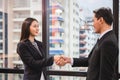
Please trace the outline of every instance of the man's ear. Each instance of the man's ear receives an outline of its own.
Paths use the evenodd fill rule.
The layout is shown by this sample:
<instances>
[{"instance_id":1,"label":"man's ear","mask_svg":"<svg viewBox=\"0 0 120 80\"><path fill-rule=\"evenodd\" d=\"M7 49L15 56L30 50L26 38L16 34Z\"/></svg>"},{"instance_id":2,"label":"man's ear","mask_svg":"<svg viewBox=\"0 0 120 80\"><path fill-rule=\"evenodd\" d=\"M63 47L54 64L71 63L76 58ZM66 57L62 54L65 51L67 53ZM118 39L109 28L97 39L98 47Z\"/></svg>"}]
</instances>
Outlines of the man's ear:
<instances>
[{"instance_id":1,"label":"man's ear","mask_svg":"<svg viewBox=\"0 0 120 80\"><path fill-rule=\"evenodd\" d=\"M102 25L104 22L105 22L102 16L101 18L100 16L99 21Z\"/></svg>"}]
</instances>

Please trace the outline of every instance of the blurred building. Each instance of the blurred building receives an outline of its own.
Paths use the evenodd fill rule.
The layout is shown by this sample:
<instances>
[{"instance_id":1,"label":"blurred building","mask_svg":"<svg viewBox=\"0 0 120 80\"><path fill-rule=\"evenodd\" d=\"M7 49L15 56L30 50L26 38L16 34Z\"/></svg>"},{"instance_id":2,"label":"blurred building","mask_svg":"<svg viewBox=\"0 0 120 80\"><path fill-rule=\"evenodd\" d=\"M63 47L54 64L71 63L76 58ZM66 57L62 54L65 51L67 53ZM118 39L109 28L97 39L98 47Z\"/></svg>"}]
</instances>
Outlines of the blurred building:
<instances>
[{"instance_id":1,"label":"blurred building","mask_svg":"<svg viewBox=\"0 0 120 80\"><path fill-rule=\"evenodd\" d=\"M80 24L79 21L79 6L78 1L68 0L70 1L66 0L50 0L50 7L49 7L51 11L51 14L49 15L50 17L49 19L50 23L49 21L50 32L50 36L49 40L50 44L49 54L52 55L57 55L61 54L69 57L79 57L79 28ZM60 67L54 64L50 69L57 70L79 70L79 68L72 68L71 65L66 65L62 67ZM55 76L53 77L52 75L51 79L56 80L74 80L74 78L75 77L67 77L67 78L59 76ZM78 80L77 77L75 80Z\"/></svg>"},{"instance_id":2,"label":"blurred building","mask_svg":"<svg viewBox=\"0 0 120 80\"><path fill-rule=\"evenodd\" d=\"M42 40L41 34L42 28L41 21L42 23L42 12L41 3L40 5L41 1L42 0L21 0L23 1L19 0L0 0L0 67L3 68L23 68L23 64L21 60L20 59L20 58L16 52L17 43L18 43L20 38L21 28L22 22L23 22L25 18L29 17L33 17L37 19L39 21L40 27L40 33L38 37L37 38L37 39ZM9 76L5 75L6 76L2 75L0 80L22 80L22 76L20 74L18 75L7 75Z\"/></svg>"},{"instance_id":3,"label":"blurred building","mask_svg":"<svg viewBox=\"0 0 120 80\"><path fill-rule=\"evenodd\" d=\"M20 68L24 68L21 66L23 66L22 62L19 57L17 53L16 52L17 43L19 42L21 30L22 23L25 19L26 18L31 17L35 18L39 21L40 25L40 33L38 37L36 37L40 40L42 40L41 37L41 29L42 25L41 27L42 18L40 14L42 14L41 7L41 0L22 0L24 1L18 0L7 0L9 8L8 9L8 20L9 18L8 25L9 23L8 28L8 32L10 36L7 38L9 39L8 42L8 49L9 53L8 56L13 56L8 60L9 62L8 67L13 68L17 66Z\"/></svg>"},{"instance_id":4,"label":"blurred building","mask_svg":"<svg viewBox=\"0 0 120 80\"><path fill-rule=\"evenodd\" d=\"M93 22L93 18L89 11L90 10L82 7L80 9L80 57L88 57L88 56L96 42L97 39L99 35L94 32Z\"/></svg>"},{"instance_id":5,"label":"blurred building","mask_svg":"<svg viewBox=\"0 0 120 80\"><path fill-rule=\"evenodd\" d=\"M49 16L49 29L50 33L49 38L49 45L50 43L49 47L50 47L49 53L50 55L54 55L58 54L59 55L64 54L63 46L64 40L63 41L64 27L63 29L64 20L62 14L63 16L63 6L56 1L51 1L49 8L51 12Z\"/></svg>"}]
</instances>

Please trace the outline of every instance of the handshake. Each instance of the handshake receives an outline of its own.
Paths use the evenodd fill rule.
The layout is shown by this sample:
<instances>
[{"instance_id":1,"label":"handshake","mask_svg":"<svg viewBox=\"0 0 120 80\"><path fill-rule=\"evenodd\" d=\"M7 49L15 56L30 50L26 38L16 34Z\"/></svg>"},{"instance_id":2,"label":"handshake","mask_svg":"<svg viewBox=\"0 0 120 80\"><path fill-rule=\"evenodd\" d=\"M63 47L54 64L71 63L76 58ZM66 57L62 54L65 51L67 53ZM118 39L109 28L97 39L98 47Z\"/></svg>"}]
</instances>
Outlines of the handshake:
<instances>
[{"instance_id":1,"label":"handshake","mask_svg":"<svg viewBox=\"0 0 120 80\"><path fill-rule=\"evenodd\" d=\"M62 66L63 66L68 63L71 63L71 58L67 57L66 57L63 55L55 55L54 57L54 61L57 65Z\"/></svg>"}]
</instances>

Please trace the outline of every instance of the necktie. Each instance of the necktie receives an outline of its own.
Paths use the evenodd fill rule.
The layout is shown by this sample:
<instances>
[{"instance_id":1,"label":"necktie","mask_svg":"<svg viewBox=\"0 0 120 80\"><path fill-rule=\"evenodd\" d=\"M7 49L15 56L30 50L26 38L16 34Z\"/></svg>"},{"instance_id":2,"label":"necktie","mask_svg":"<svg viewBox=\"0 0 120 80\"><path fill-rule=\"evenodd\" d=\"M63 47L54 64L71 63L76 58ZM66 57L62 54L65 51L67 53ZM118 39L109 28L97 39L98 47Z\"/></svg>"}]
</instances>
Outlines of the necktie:
<instances>
[{"instance_id":1,"label":"necktie","mask_svg":"<svg viewBox=\"0 0 120 80\"><path fill-rule=\"evenodd\" d=\"M98 37L95 47L98 48L98 43L100 39Z\"/></svg>"},{"instance_id":2,"label":"necktie","mask_svg":"<svg viewBox=\"0 0 120 80\"><path fill-rule=\"evenodd\" d=\"M97 42L98 43L100 39L98 37Z\"/></svg>"}]
</instances>

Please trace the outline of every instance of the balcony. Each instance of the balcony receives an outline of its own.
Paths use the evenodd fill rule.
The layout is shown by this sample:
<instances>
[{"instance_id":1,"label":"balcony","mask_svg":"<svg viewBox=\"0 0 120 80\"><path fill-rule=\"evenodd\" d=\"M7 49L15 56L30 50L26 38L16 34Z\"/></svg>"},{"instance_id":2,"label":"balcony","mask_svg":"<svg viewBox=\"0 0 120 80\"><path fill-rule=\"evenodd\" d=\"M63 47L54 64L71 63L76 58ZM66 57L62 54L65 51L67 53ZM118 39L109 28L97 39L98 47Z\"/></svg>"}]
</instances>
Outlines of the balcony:
<instances>
[{"instance_id":1,"label":"balcony","mask_svg":"<svg viewBox=\"0 0 120 80\"><path fill-rule=\"evenodd\" d=\"M87 50L87 48L83 47L81 48L79 49L81 50Z\"/></svg>"},{"instance_id":2,"label":"balcony","mask_svg":"<svg viewBox=\"0 0 120 80\"><path fill-rule=\"evenodd\" d=\"M84 47L82 47L80 48L80 52L81 54L86 53L84 52L88 49Z\"/></svg>"},{"instance_id":3,"label":"balcony","mask_svg":"<svg viewBox=\"0 0 120 80\"><path fill-rule=\"evenodd\" d=\"M17 22L21 22L24 21L25 18L15 18L17 19L13 19L13 21Z\"/></svg>"},{"instance_id":4,"label":"balcony","mask_svg":"<svg viewBox=\"0 0 120 80\"><path fill-rule=\"evenodd\" d=\"M85 34L80 34L80 41L82 38L82 40L86 38L87 35Z\"/></svg>"},{"instance_id":5,"label":"balcony","mask_svg":"<svg viewBox=\"0 0 120 80\"><path fill-rule=\"evenodd\" d=\"M83 26L82 27L81 25L80 30L89 30L89 26L85 25Z\"/></svg>"},{"instance_id":6,"label":"balcony","mask_svg":"<svg viewBox=\"0 0 120 80\"><path fill-rule=\"evenodd\" d=\"M62 39L51 39L50 38L49 43L55 43L53 44L58 43L64 43L64 40Z\"/></svg>"},{"instance_id":7,"label":"balcony","mask_svg":"<svg viewBox=\"0 0 120 80\"><path fill-rule=\"evenodd\" d=\"M30 1L28 0L21 0L23 1L19 0L14 0L13 3L14 1L13 6L15 8L21 8L30 7Z\"/></svg>"},{"instance_id":8,"label":"balcony","mask_svg":"<svg viewBox=\"0 0 120 80\"><path fill-rule=\"evenodd\" d=\"M13 11L30 11L30 7L25 7L27 8L13 8Z\"/></svg>"},{"instance_id":9,"label":"balcony","mask_svg":"<svg viewBox=\"0 0 120 80\"><path fill-rule=\"evenodd\" d=\"M80 41L80 44L86 44L88 42L84 41Z\"/></svg>"},{"instance_id":10,"label":"balcony","mask_svg":"<svg viewBox=\"0 0 120 80\"><path fill-rule=\"evenodd\" d=\"M59 55L64 54L64 51L60 48L50 48L49 53L51 55L57 55L55 54Z\"/></svg>"},{"instance_id":11,"label":"balcony","mask_svg":"<svg viewBox=\"0 0 120 80\"><path fill-rule=\"evenodd\" d=\"M13 32L21 32L21 29L14 29Z\"/></svg>"},{"instance_id":12,"label":"balcony","mask_svg":"<svg viewBox=\"0 0 120 80\"><path fill-rule=\"evenodd\" d=\"M63 34L64 30L63 28L49 28L49 31L52 32L62 32Z\"/></svg>"},{"instance_id":13,"label":"balcony","mask_svg":"<svg viewBox=\"0 0 120 80\"><path fill-rule=\"evenodd\" d=\"M63 6L59 3L57 2L52 2L52 3L49 7L49 9L57 9L64 10Z\"/></svg>"},{"instance_id":14,"label":"balcony","mask_svg":"<svg viewBox=\"0 0 120 80\"><path fill-rule=\"evenodd\" d=\"M60 16L53 16L49 17L49 20L51 21L55 20L58 21L62 21L63 23L64 19Z\"/></svg>"},{"instance_id":15,"label":"balcony","mask_svg":"<svg viewBox=\"0 0 120 80\"><path fill-rule=\"evenodd\" d=\"M14 19L25 18L30 16L30 12L28 11L14 11L14 17L13 15Z\"/></svg>"}]
</instances>

